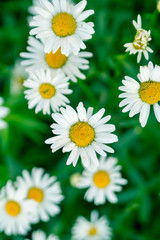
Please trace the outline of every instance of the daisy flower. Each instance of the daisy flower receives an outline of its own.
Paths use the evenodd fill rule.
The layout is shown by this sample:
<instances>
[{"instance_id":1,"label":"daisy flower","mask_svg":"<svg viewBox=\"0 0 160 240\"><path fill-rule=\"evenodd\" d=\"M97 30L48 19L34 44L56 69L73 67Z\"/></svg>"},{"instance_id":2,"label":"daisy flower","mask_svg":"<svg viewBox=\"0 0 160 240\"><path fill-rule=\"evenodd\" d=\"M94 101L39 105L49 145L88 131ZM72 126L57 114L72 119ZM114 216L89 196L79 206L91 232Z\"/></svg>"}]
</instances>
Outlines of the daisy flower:
<instances>
[{"instance_id":1,"label":"daisy flower","mask_svg":"<svg viewBox=\"0 0 160 240\"><path fill-rule=\"evenodd\" d=\"M108 198L111 203L115 203L119 201L118 200L115 193L113 192L120 192L123 188L119 185L123 185L127 184L127 180L122 178L120 173L121 167L120 165L116 165L118 161L117 159L113 157L108 157L110 158L106 159L103 157L101 157L99 166L97 167L93 165L89 168L86 168L83 172L80 181L77 186L80 188L88 188L88 189L85 194L84 198L88 201L90 202L94 201L94 204L98 205L100 204L104 204Z\"/></svg>"},{"instance_id":2,"label":"daisy flower","mask_svg":"<svg viewBox=\"0 0 160 240\"><path fill-rule=\"evenodd\" d=\"M23 88L23 84L25 79L27 79L28 75L25 70L24 66L22 66L20 61L19 58L16 62L12 72L11 81L10 86L12 95L13 94L17 94L21 92Z\"/></svg>"},{"instance_id":3,"label":"daisy flower","mask_svg":"<svg viewBox=\"0 0 160 240\"><path fill-rule=\"evenodd\" d=\"M147 61L149 58L148 52L153 53L153 50L148 46L149 42L150 40L151 42L151 36L150 38L151 30L147 31L142 28L141 16L139 14L137 17L137 22L133 20L133 24L137 31L133 42L131 43L127 43L123 46L127 48L126 51L126 52L130 52L130 54L134 54L138 53L137 59L137 63L139 63L141 59L142 53L143 53Z\"/></svg>"},{"instance_id":4,"label":"daisy flower","mask_svg":"<svg viewBox=\"0 0 160 240\"><path fill-rule=\"evenodd\" d=\"M110 240L112 235L107 218L105 216L99 217L98 211L94 210L91 213L90 221L89 221L85 218L81 216L78 217L75 224L72 229L72 240Z\"/></svg>"},{"instance_id":5,"label":"daisy flower","mask_svg":"<svg viewBox=\"0 0 160 240\"><path fill-rule=\"evenodd\" d=\"M30 31L30 35L36 35L36 37L42 40L44 44L44 51L47 53L53 52L54 54L60 47L62 54L68 56L72 51L76 56L81 49L85 49L86 47L83 41L91 38L94 31L93 26L95 25L91 22L87 23L83 21L95 12L92 10L83 11L88 1L84 0L73 6L69 4L66 0L52 0L52 4L47 0L41 0L41 4L44 7L35 7L37 14L33 18L33 22L32 20L29 26L36 27Z\"/></svg>"},{"instance_id":6,"label":"daisy flower","mask_svg":"<svg viewBox=\"0 0 160 240\"><path fill-rule=\"evenodd\" d=\"M32 37L29 37L28 44L29 45L27 48L28 52L23 52L19 55L25 59L25 60L22 61L22 65L26 67L26 72L34 71L41 68L45 69L50 68L50 70L54 71L54 73L58 69L62 70L62 72L70 78L73 82L77 82L77 77L81 79L85 79L86 78L84 74L79 71L81 70L85 70L89 68L89 61L85 58L89 58L92 57L92 53L84 51L78 53L78 55L74 55L73 53L70 53L68 57L61 53L61 49L59 48L53 55L52 51L49 53L45 53L44 50L43 43L36 39Z\"/></svg>"},{"instance_id":7,"label":"daisy flower","mask_svg":"<svg viewBox=\"0 0 160 240\"><path fill-rule=\"evenodd\" d=\"M45 114L50 114L50 108L51 108L53 112L58 111L60 106L65 106L67 102L68 103L70 102L66 96L64 95L71 94L72 90L68 89L69 84L68 80L69 80L64 74L60 72L56 74L57 73L53 74L48 68L45 72L44 68L30 73L29 78L24 82L24 86L28 88L30 88L23 93L25 93L25 97L28 101L28 105L29 109L31 109L35 107L35 113L37 113L42 110L44 115Z\"/></svg>"},{"instance_id":8,"label":"daisy flower","mask_svg":"<svg viewBox=\"0 0 160 240\"><path fill-rule=\"evenodd\" d=\"M18 235L16 234L25 235L30 229L30 224L33 223L37 222L36 213L36 203L32 200L25 199L25 194L24 190L21 186L17 189L14 188L12 182L8 181L5 187L1 190L0 207L0 231L4 231L6 235Z\"/></svg>"},{"instance_id":9,"label":"daisy flower","mask_svg":"<svg viewBox=\"0 0 160 240\"><path fill-rule=\"evenodd\" d=\"M44 173L44 169L40 168L33 168L31 172L31 174L26 170L25 169L22 173L22 178L21 176L17 177L17 183L16 181L17 186L22 186L25 190L26 198L34 200L37 204L37 212L39 220L45 221L49 221L49 216L53 216L59 213L60 211L60 207L56 204L59 204L63 199L59 182L56 182L56 177L50 177L48 173Z\"/></svg>"},{"instance_id":10,"label":"daisy flower","mask_svg":"<svg viewBox=\"0 0 160 240\"><path fill-rule=\"evenodd\" d=\"M7 123L2 119L4 118L8 115L10 111L9 108L3 106L1 105L5 102L4 101L2 97L0 97L0 130L7 127Z\"/></svg>"},{"instance_id":11,"label":"daisy flower","mask_svg":"<svg viewBox=\"0 0 160 240\"><path fill-rule=\"evenodd\" d=\"M28 9L28 11L31 15L35 15L39 12L37 12L35 7L43 7L43 3L42 5L41 0L33 0L32 3L32 7L31 5ZM67 0L68 2L72 4L74 2L71 0ZM50 4L52 0L49 0Z\"/></svg>"},{"instance_id":12,"label":"daisy flower","mask_svg":"<svg viewBox=\"0 0 160 240\"><path fill-rule=\"evenodd\" d=\"M32 15L36 15L37 13L35 7L40 7L44 6L42 5L40 0L32 0L32 7L31 5L28 9L28 12Z\"/></svg>"},{"instance_id":13,"label":"daisy flower","mask_svg":"<svg viewBox=\"0 0 160 240\"><path fill-rule=\"evenodd\" d=\"M123 91L125 93L120 94L118 98L125 98L120 102L119 106L125 108L121 111L124 112L128 112L129 110L129 117L133 117L136 114L140 113L139 118L142 127L145 127L146 124L149 116L150 110L150 106L153 106L153 109L158 122L160 122L160 107L158 103L160 100L160 66L155 65L155 67L154 67L152 62L150 61L147 66L141 66L140 68L140 72L137 76L140 82L137 81L130 77L126 76L124 80L122 80L123 86L119 87L119 90Z\"/></svg>"},{"instance_id":14,"label":"daisy flower","mask_svg":"<svg viewBox=\"0 0 160 240\"><path fill-rule=\"evenodd\" d=\"M51 146L52 152L54 152L61 148L63 152L71 152L67 161L67 165L73 163L73 166L76 166L79 156L82 158L82 164L86 167L90 166L90 161L97 166L99 162L96 155L96 152L102 156L106 156L105 152L109 152L113 153L115 150L104 144L109 144L118 141L117 136L111 133L115 130L115 126L111 124L105 124L110 120L111 116L103 117L105 110L104 108L100 110L95 114L93 116L93 108L89 107L87 111L84 107L82 102L80 102L77 108L77 112L70 106L67 105L65 109L64 108L60 108L61 113L52 114L53 119L56 123L52 124L51 127L53 128L52 132L56 135L58 135L46 140L46 144L52 144Z\"/></svg>"},{"instance_id":15,"label":"daisy flower","mask_svg":"<svg viewBox=\"0 0 160 240\"><path fill-rule=\"evenodd\" d=\"M46 232L44 232L40 230L36 230L38 231L34 231L32 234L32 236L31 240L58 240L60 239L53 234L51 234L47 237L45 233ZM30 239L26 239L24 240L28 240Z\"/></svg>"}]
</instances>

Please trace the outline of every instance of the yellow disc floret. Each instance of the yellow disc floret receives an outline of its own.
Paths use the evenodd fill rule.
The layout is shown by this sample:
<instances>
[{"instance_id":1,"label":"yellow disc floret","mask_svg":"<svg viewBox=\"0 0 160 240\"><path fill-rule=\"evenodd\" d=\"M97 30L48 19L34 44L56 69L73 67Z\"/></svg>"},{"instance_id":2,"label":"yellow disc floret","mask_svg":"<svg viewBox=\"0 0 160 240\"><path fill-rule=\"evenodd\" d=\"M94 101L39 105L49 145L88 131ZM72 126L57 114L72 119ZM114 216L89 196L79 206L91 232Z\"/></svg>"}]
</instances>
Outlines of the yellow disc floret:
<instances>
[{"instance_id":1,"label":"yellow disc floret","mask_svg":"<svg viewBox=\"0 0 160 240\"><path fill-rule=\"evenodd\" d=\"M32 199L40 203L43 201L44 195L43 191L39 188L35 187L33 187L29 189L28 194L28 199Z\"/></svg>"},{"instance_id":2,"label":"yellow disc floret","mask_svg":"<svg viewBox=\"0 0 160 240\"><path fill-rule=\"evenodd\" d=\"M15 201L8 201L5 206L6 211L10 216L15 217L21 212L21 206Z\"/></svg>"},{"instance_id":3,"label":"yellow disc floret","mask_svg":"<svg viewBox=\"0 0 160 240\"><path fill-rule=\"evenodd\" d=\"M133 42L133 44L134 48L140 50L140 49L143 50L147 47L148 43L148 38L147 31L143 30L144 29L140 29L138 30L137 31L137 32L135 36L135 38Z\"/></svg>"},{"instance_id":4,"label":"yellow disc floret","mask_svg":"<svg viewBox=\"0 0 160 240\"><path fill-rule=\"evenodd\" d=\"M53 54L52 50L51 52L46 54L45 58L47 63L49 67L56 69L60 68L64 65L65 65L66 62L68 58L65 55L61 53L61 48L60 48Z\"/></svg>"},{"instance_id":5,"label":"yellow disc floret","mask_svg":"<svg viewBox=\"0 0 160 240\"><path fill-rule=\"evenodd\" d=\"M78 147L86 147L91 144L95 137L95 133L93 128L86 122L80 122L80 121L78 122L71 127L70 130L69 134L71 141L75 143Z\"/></svg>"},{"instance_id":6,"label":"yellow disc floret","mask_svg":"<svg viewBox=\"0 0 160 240\"><path fill-rule=\"evenodd\" d=\"M53 97L55 95L56 91L55 87L49 83L42 83L39 88L39 91L41 95L44 99L49 99Z\"/></svg>"},{"instance_id":7,"label":"yellow disc floret","mask_svg":"<svg viewBox=\"0 0 160 240\"><path fill-rule=\"evenodd\" d=\"M59 13L55 16L53 17L52 24L52 28L54 32L57 36L62 37L70 36L70 35L74 34L75 31L77 26L76 22L74 18L71 14L63 12L64 13Z\"/></svg>"},{"instance_id":8,"label":"yellow disc floret","mask_svg":"<svg viewBox=\"0 0 160 240\"><path fill-rule=\"evenodd\" d=\"M149 81L147 82L142 82L139 90L139 95L142 101L143 101L149 104L154 104L158 102L159 100L160 102L160 83L158 82Z\"/></svg>"},{"instance_id":9,"label":"yellow disc floret","mask_svg":"<svg viewBox=\"0 0 160 240\"><path fill-rule=\"evenodd\" d=\"M95 236L97 234L97 230L93 225L89 230L88 235L91 236Z\"/></svg>"},{"instance_id":10,"label":"yellow disc floret","mask_svg":"<svg viewBox=\"0 0 160 240\"><path fill-rule=\"evenodd\" d=\"M110 178L108 173L106 171L102 170L101 170L97 172L96 172L93 177L93 181L95 185L99 188L103 188L107 187L107 186L110 182Z\"/></svg>"}]
</instances>

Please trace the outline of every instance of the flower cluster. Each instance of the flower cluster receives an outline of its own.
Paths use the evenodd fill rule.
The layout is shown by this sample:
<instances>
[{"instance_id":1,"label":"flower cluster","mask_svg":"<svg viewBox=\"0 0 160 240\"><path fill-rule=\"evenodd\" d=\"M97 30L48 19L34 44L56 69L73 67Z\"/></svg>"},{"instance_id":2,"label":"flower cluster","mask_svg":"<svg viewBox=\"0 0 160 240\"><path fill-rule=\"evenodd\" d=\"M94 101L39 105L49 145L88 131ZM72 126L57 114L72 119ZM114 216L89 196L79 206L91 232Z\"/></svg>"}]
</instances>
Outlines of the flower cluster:
<instances>
[{"instance_id":1,"label":"flower cluster","mask_svg":"<svg viewBox=\"0 0 160 240\"><path fill-rule=\"evenodd\" d=\"M140 71L137 76L138 81L129 76L125 76L121 83L124 85L119 87L119 90L123 92L119 96L119 98L125 98L120 102L119 106L123 108L122 112L129 112L129 117L133 117L135 115L139 113L139 122L143 128L147 123L150 112L150 107L153 106L154 113L158 122L160 122L160 107L158 103L160 100L160 66L156 65L154 66L152 62L150 61L147 66L140 66ZM127 47L126 51L130 51L130 54L134 54L138 52L137 62L140 62L142 51L147 61L149 58L148 52L153 52L149 46L148 48L148 43L151 39L150 35L151 31L147 31L142 28L141 17L142 16L138 15L137 22L133 21L133 23L137 31L135 38L133 43L128 43L123 46Z\"/></svg>"},{"instance_id":2,"label":"flower cluster","mask_svg":"<svg viewBox=\"0 0 160 240\"><path fill-rule=\"evenodd\" d=\"M22 171L22 176L18 176L15 182L13 183L9 180L6 185L6 186L1 189L0 196L0 231L4 231L8 235L18 235L16 234L25 235L31 228L31 224L40 222L40 220L45 221L49 221L50 217L54 216L60 212L60 208L58 205L63 199L59 182L56 181L56 177L50 177L49 173L44 173L44 169L40 168L32 168L31 174L26 170Z\"/></svg>"},{"instance_id":3,"label":"flower cluster","mask_svg":"<svg viewBox=\"0 0 160 240\"><path fill-rule=\"evenodd\" d=\"M23 85L27 88L24 92L27 100L29 109L35 108L35 113L41 112L45 114L51 115L54 121L51 126L53 135L44 142L51 145L51 149L53 153L60 149L67 155L66 165L72 164L75 168L80 158L83 169L82 174L78 173L71 177L71 182L73 186L79 189L87 189L84 195L84 199L97 205L105 204L107 200L111 203L118 203L118 198L116 193L122 191L122 186L127 184L127 180L121 176L121 167L118 163L118 158L107 156L107 154L114 153L114 149L108 145L118 142L118 137L114 133L116 125L108 123L111 119L111 115L105 115L105 110L103 107L95 112L93 107L85 108L83 103L79 102L78 106L74 109L69 105L70 101L68 97L73 91L69 88L70 81L77 83L77 79L85 79L86 77L83 71L89 69L89 59L94 55L90 52L84 51L86 48L85 41L91 39L94 32L94 24L85 20L95 12L92 10L84 10L87 4L87 0L82 0L78 4L74 4L66 0L38 0L30 10L31 16L29 22L31 28L28 42L27 51L20 54L23 59L21 63L27 73L27 77ZM7 235L16 234L25 235L30 229L32 224L38 223L40 220L46 222L61 211L58 205L63 199L60 186L55 177L51 177L41 168L33 168L30 174L27 170L22 171L22 176L18 176L14 184L9 180L6 185L1 189L0 196L0 231L4 231ZM123 99L118 106L123 108L122 112L129 112L129 118L139 113L139 121L143 128L147 123L150 112L150 107L153 106L154 113L158 122L160 122L160 107L158 103L160 100L160 66L154 65L151 61L145 66L140 66L140 70L137 76L138 80L134 79L129 76L125 76L119 89L122 93L118 96ZM103 216L99 218L98 211L92 210L90 221L81 216L78 217L72 229L72 240L110 240L112 235L107 218ZM137 15L137 22L133 21L136 32L133 42L125 44L126 52L133 54L137 54L137 63L139 63L143 54L147 61L149 57L148 52L152 53L154 51L148 46L151 39L151 31L142 28L142 23L141 16ZM45 240L57 240L58 238L52 234L48 237L40 230L32 232L32 240L36 240L40 239ZM6 122L1 119L8 115L9 109L1 106L4 100L0 97L0 128L6 127Z\"/></svg>"},{"instance_id":4,"label":"flower cluster","mask_svg":"<svg viewBox=\"0 0 160 240\"><path fill-rule=\"evenodd\" d=\"M79 179L77 186L79 188L88 188L84 198L90 202L93 201L97 205L105 203L107 198L112 204L118 201L114 192L118 192L122 190L121 186L128 182L122 178L120 172L121 166L116 166L118 160L114 158L106 158L107 153L114 153L114 150L108 145L118 141L118 137L113 133L116 126L107 122L111 119L110 115L104 116L105 111L104 107L95 113L93 107L89 107L87 111L81 101L75 110L69 104L70 102L66 95L73 93L69 88L69 81L77 82L77 78L82 79L86 79L82 71L89 68L89 63L88 58L92 58L92 53L85 51L80 51L86 49L85 41L91 38L94 31L92 22L84 22L95 11L91 10L84 10L88 1L84 0L75 5L65 0L42 0L35 1L35 5L29 9L30 13L34 16L29 18L29 23L32 28L29 34L34 36L29 36L28 42L27 51L20 54L23 59L21 63L25 67L28 77L24 82L24 86L28 89L24 92L27 100L29 109L35 108L35 114L41 111L45 114L52 114L52 118L56 122L51 125L53 136L45 141L46 144L51 144L51 148L53 153L62 148L62 153L70 152L68 159L66 164L76 166L80 157L82 165L85 169ZM50 216L57 214L60 210L57 205L63 198L59 186L54 177L50 178L46 173L43 177L43 170L34 168L31 174L24 170L21 177L17 177L16 184L18 190L21 186L25 192L25 200L32 200L36 205L35 221L48 221ZM83 240L107 240L111 239L111 230L105 216L98 218L98 211L92 211L90 222L82 217L78 218L72 230L72 239ZM32 233L32 240L36 240L39 238L46 240L46 235L40 231ZM56 239L53 235L47 239ZM101 156L100 160L97 155Z\"/></svg>"},{"instance_id":5,"label":"flower cluster","mask_svg":"<svg viewBox=\"0 0 160 240\"><path fill-rule=\"evenodd\" d=\"M43 114L50 114L50 108L54 112L59 111L59 107L65 105L70 102L68 98L65 95L73 93L69 88L69 80L77 83L77 78L85 79L85 75L81 71L89 68L89 62L87 58L92 57L92 53L85 51L79 51L86 48L84 42L92 37L94 24L91 22L86 23L85 20L95 12L92 10L84 10L88 1L84 0L80 1L78 4L74 5L64 0L56 0L51 2L47 0L43 0L41 1L35 1L35 5L30 10L34 17L29 21L32 28L30 32L31 35L35 35L35 37L30 36L28 41L27 52L23 52L19 55L24 59L21 64L25 66L26 71L29 75L28 79L24 83L24 87L30 88L24 92L28 101L29 108L35 108L35 112L43 111Z\"/></svg>"}]
</instances>

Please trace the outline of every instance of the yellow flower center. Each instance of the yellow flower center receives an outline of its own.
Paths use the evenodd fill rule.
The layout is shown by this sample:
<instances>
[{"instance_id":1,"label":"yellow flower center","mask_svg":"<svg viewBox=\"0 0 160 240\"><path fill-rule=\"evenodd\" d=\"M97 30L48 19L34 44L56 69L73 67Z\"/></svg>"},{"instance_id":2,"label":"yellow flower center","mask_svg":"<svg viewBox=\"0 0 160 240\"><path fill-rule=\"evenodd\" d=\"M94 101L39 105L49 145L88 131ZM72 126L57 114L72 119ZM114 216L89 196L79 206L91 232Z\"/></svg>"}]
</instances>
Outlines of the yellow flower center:
<instances>
[{"instance_id":1,"label":"yellow flower center","mask_svg":"<svg viewBox=\"0 0 160 240\"><path fill-rule=\"evenodd\" d=\"M88 236L92 236L96 235L97 231L97 230L93 225L89 230L88 234L90 235Z\"/></svg>"},{"instance_id":2,"label":"yellow flower center","mask_svg":"<svg viewBox=\"0 0 160 240\"><path fill-rule=\"evenodd\" d=\"M146 35L146 31L142 29L138 30L137 31L137 32L135 36L135 40L134 38L133 44L134 48L140 50L138 49L143 49L141 50L145 49L148 43L148 36Z\"/></svg>"},{"instance_id":3,"label":"yellow flower center","mask_svg":"<svg viewBox=\"0 0 160 240\"><path fill-rule=\"evenodd\" d=\"M71 126L69 134L71 141L75 143L78 147L85 147L91 144L94 139L95 135L94 129L86 122L80 122L80 121L78 122L72 126Z\"/></svg>"},{"instance_id":4,"label":"yellow flower center","mask_svg":"<svg viewBox=\"0 0 160 240\"><path fill-rule=\"evenodd\" d=\"M32 199L40 203L43 201L44 195L43 191L40 189L36 187L31 187L33 188L29 189L28 194L28 199Z\"/></svg>"},{"instance_id":5,"label":"yellow flower center","mask_svg":"<svg viewBox=\"0 0 160 240\"><path fill-rule=\"evenodd\" d=\"M143 101L149 104L154 104L158 102L159 100L160 102L160 84L159 82L147 81L149 82L145 82L141 83L141 85L139 91L139 95L142 101Z\"/></svg>"},{"instance_id":6,"label":"yellow flower center","mask_svg":"<svg viewBox=\"0 0 160 240\"><path fill-rule=\"evenodd\" d=\"M70 14L63 12L65 13L59 13L55 16L53 17L52 24L52 28L55 34L60 37L64 37L74 34L75 31L77 26L76 22L73 16Z\"/></svg>"},{"instance_id":7,"label":"yellow flower center","mask_svg":"<svg viewBox=\"0 0 160 240\"><path fill-rule=\"evenodd\" d=\"M101 170L97 172L96 172L93 177L93 181L95 185L99 188L104 188L110 183L110 179L109 175L106 171L102 170Z\"/></svg>"},{"instance_id":8,"label":"yellow flower center","mask_svg":"<svg viewBox=\"0 0 160 240\"><path fill-rule=\"evenodd\" d=\"M56 69L61 68L66 62L68 58L63 54L61 52L61 48L60 48L56 51L57 52L53 54L52 50L51 52L46 54L45 58L47 63L49 67Z\"/></svg>"},{"instance_id":9,"label":"yellow flower center","mask_svg":"<svg viewBox=\"0 0 160 240\"><path fill-rule=\"evenodd\" d=\"M56 91L55 87L52 85L48 83L42 83L39 88L39 91L41 95L44 99L49 99L53 97L55 95Z\"/></svg>"},{"instance_id":10,"label":"yellow flower center","mask_svg":"<svg viewBox=\"0 0 160 240\"><path fill-rule=\"evenodd\" d=\"M16 82L21 85L23 85L24 81L25 80L23 76L19 76L18 78L17 76Z\"/></svg>"},{"instance_id":11,"label":"yellow flower center","mask_svg":"<svg viewBox=\"0 0 160 240\"><path fill-rule=\"evenodd\" d=\"M15 217L21 212L21 206L19 205L20 204L14 201L8 201L5 206L6 211L10 216Z\"/></svg>"}]
</instances>

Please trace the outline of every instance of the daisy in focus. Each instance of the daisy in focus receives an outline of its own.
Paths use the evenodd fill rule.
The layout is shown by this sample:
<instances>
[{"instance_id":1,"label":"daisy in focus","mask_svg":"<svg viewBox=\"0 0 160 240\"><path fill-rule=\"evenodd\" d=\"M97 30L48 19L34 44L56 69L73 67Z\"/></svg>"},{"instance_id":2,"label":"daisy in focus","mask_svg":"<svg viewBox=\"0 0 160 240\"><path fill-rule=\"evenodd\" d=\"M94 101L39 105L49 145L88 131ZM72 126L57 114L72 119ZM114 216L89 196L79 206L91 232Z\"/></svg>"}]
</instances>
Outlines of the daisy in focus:
<instances>
[{"instance_id":1,"label":"daisy in focus","mask_svg":"<svg viewBox=\"0 0 160 240\"><path fill-rule=\"evenodd\" d=\"M81 79L85 79L86 78L84 74L79 71L82 70L87 70L89 67L89 61L85 58L91 58L93 54L89 52L83 51L78 53L78 55L73 55L75 54L70 53L68 57L61 53L61 49L59 48L54 54L52 51L49 53L45 53L43 43L33 37L29 37L28 44L29 45L27 48L28 52L23 52L19 55L24 58L24 59L21 64L25 67L27 72L34 71L42 68L44 69L51 68L49 69L55 72L58 68L60 70L74 82L77 82L77 77Z\"/></svg>"},{"instance_id":2,"label":"daisy in focus","mask_svg":"<svg viewBox=\"0 0 160 240\"><path fill-rule=\"evenodd\" d=\"M8 115L10 111L9 108L3 106L1 105L5 102L4 101L2 97L0 97L0 130L6 128L7 127L7 123L2 119L4 118Z\"/></svg>"},{"instance_id":3,"label":"daisy in focus","mask_svg":"<svg viewBox=\"0 0 160 240\"><path fill-rule=\"evenodd\" d=\"M98 205L106 203L107 198L109 202L114 203L118 202L118 198L114 192L120 192L122 189L121 185L123 185L127 184L127 180L122 178L121 173L120 174L121 167L120 165L116 165L118 161L117 159L113 157L109 157L108 160L101 156L99 166L97 167L93 165L83 171L80 182L76 185L80 188L88 188L88 189L85 194L84 198L88 201L90 202L94 201L94 204Z\"/></svg>"},{"instance_id":4,"label":"daisy in focus","mask_svg":"<svg viewBox=\"0 0 160 240\"><path fill-rule=\"evenodd\" d=\"M11 79L10 85L11 93L14 94L18 94L22 92L24 80L28 77L28 75L25 70L24 66L22 66L20 60L17 60L13 69Z\"/></svg>"},{"instance_id":5,"label":"daisy in focus","mask_svg":"<svg viewBox=\"0 0 160 240\"><path fill-rule=\"evenodd\" d=\"M72 94L72 90L68 89L69 84L68 80L70 80L61 72L53 74L48 68L45 72L44 68L30 73L29 78L24 82L24 86L28 88L24 93L25 93L25 97L28 101L28 105L29 109L31 109L35 107L35 113L37 113L43 110L43 114L50 114L50 110L51 108L53 112L59 111L59 106L64 106L71 101L64 95Z\"/></svg>"},{"instance_id":6,"label":"daisy in focus","mask_svg":"<svg viewBox=\"0 0 160 240\"><path fill-rule=\"evenodd\" d=\"M52 4L47 0L41 0L41 4L44 7L35 7L35 11L38 13L33 18L33 22L32 20L29 26L36 27L30 31L30 35L36 35L37 38L41 39L44 44L44 51L47 53L53 52L54 54L60 47L62 54L68 56L72 51L76 56L81 49L86 49L86 45L82 42L91 38L94 31L93 26L95 25L91 22L87 23L83 21L95 12L93 10L89 10L83 11L86 6L87 2L86 0L83 0L74 6L69 4L66 0L52 0Z\"/></svg>"},{"instance_id":7,"label":"daisy in focus","mask_svg":"<svg viewBox=\"0 0 160 240\"><path fill-rule=\"evenodd\" d=\"M106 157L106 152L114 153L114 151L112 148L106 145L115 142L119 140L116 135L111 133L116 130L114 124L105 124L111 119L110 115L103 117L105 109L103 108L93 115L93 108L89 107L87 111L84 107L82 102L79 102L77 109L77 113L71 106L67 105L65 109L64 108L60 108L61 113L52 114L53 119L56 123L52 124L51 126L53 130L52 131L56 136L52 137L44 142L51 145L52 152L54 152L61 148L63 152L71 152L67 160L67 165L73 163L73 166L77 166L76 165L80 155L81 160L84 167L88 167L91 163L97 166L99 165L99 162L96 153Z\"/></svg>"},{"instance_id":8,"label":"daisy in focus","mask_svg":"<svg viewBox=\"0 0 160 240\"><path fill-rule=\"evenodd\" d=\"M49 216L54 216L59 213L60 213L60 208L58 205L63 199L64 198L61 192L61 190L59 182L56 182L56 177L50 177L49 173L44 173L44 169L40 168L33 168L31 172L31 174L26 170L25 169L22 173L22 178L21 176L17 177L17 181L16 184L19 188L19 185L25 189L25 195L27 199L31 199L35 201L37 204L37 209L38 219L44 221L49 221Z\"/></svg>"},{"instance_id":9,"label":"daisy in focus","mask_svg":"<svg viewBox=\"0 0 160 240\"><path fill-rule=\"evenodd\" d=\"M25 199L25 194L24 189L20 187L17 189L14 188L12 182L8 181L5 187L1 189L0 208L0 231L4 231L6 235L18 235L16 234L25 235L29 231L31 227L30 226L31 223L36 223L37 221L36 214L36 203L32 200Z\"/></svg>"},{"instance_id":10,"label":"daisy in focus","mask_svg":"<svg viewBox=\"0 0 160 240\"><path fill-rule=\"evenodd\" d=\"M32 234L32 236L31 240L58 240L60 239L53 234L51 234L47 237L45 233L46 232L44 232L40 230L36 230L38 231L34 231ZM24 240L28 240L30 239L26 239Z\"/></svg>"},{"instance_id":11,"label":"daisy in focus","mask_svg":"<svg viewBox=\"0 0 160 240\"><path fill-rule=\"evenodd\" d=\"M126 51L126 52L130 52L130 54L134 54L138 53L137 59L137 63L139 63L141 59L142 54L143 52L144 56L146 59L147 60L149 59L149 55L148 52L153 53L153 50L147 45L149 45L149 41L151 41L151 36L150 38L151 33L150 29L149 31L143 29L142 26L141 16L139 14L137 17L137 22L133 20L133 24L135 28L137 31L133 42L131 43L127 43L123 46L127 48Z\"/></svg>"},{"instance_id":12,"label":"daisy in focus","mask_svg":"<svg viewBox=\"0 0 160 240\"><path fill-rule=\"evenodd\" d=\"M91 213L90 221L89 221L85 218L81 216L78 217L75 224L72 229L72 240L110 240L112 235L107 218L105 216L99 217L98 211L94 210Z\"/></svg>"},{"instance_id":13,"label":"daisy in focus","mask_svg":"<svg viewBox=\"0 0 160 240\"><path fill-rule=\"evenodd\" d=\"M125 92L121 94L120 93L119 98L125 98L120 102L119 107L124 107L122 111L123 112L128 112L129 110L129 117L132 117L137 114L140 113L139 118L140 123L142 127L145 127L146 123L147 123L150 112L150 107L153 106L154 113L158 122L160 122L160 107L158 103L160 100L160 66L155 65L155 67L154 67L152 62L150 61L147 66L141 66L140 68L140 72L137 76L140 82L137 81L130 77L126 76L124 80L122 80L123 86L119 87L119 90Z\"/></svg>"}]
</instances>

